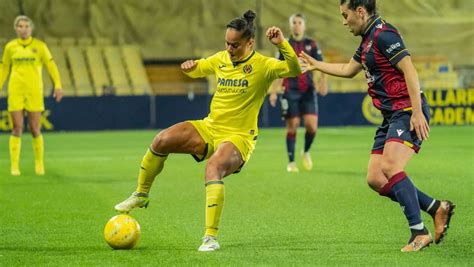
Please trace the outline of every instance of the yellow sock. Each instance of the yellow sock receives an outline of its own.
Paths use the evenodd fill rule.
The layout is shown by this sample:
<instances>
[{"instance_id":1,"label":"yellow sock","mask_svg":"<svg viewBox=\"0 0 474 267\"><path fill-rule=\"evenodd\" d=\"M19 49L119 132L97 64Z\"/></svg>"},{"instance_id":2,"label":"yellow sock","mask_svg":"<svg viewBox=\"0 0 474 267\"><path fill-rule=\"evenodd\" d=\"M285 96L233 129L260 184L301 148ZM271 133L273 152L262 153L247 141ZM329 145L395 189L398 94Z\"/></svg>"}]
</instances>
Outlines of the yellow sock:
<instances>
[{"instance_id":1,"label":"yellow sock","mask_svg":"<svg viewBox=\"0 0 474 267\"><path fill-rule=\"evenodd\" d=\"M136 192L145 193L149 193L152 184L155 178L162 170L165 162L167 158L167 155L165 155L153 152L149 149L148 149L142 160L138 178L138 184Z\"/></svg>"},{"instance_id":2,"label":"yellow sock","mask_svg":"<svg viewBox=\"0 0 474 267\"><path fill-rule=\"evenodd\" d=\"M212 236L217 237L218 227L223 208L224 202L224 185L223 181L219 180L214 180L206 183L206 210L205 214L206 220L206 227L205 236Z\"/></svg>"},{"instance_id":3,"label":"yellow sock","mask_svg":"<svg viewBox=\"0 0 474 267\"><path fill-rule=\"evenodd\" d=\"M40 174L40 175L44 174L44 142L43 137L44 136L40 135L39 136L33 137L32 141L34 154L35 164L35 170L36 174Z\"/></svg>"},{"instance_id":4,"label":"yellow sock","mask_svg":"<svg viewBox=\"0 0 474 267\"><path fill-rule=\"evenodd\" d=\"M11 170L12 174L16 175L20 174L19 170L19 166L21 147L21 137L19 137L11 135L9 141L10 158L11 162Z\"/></svg>"}]
</instances>

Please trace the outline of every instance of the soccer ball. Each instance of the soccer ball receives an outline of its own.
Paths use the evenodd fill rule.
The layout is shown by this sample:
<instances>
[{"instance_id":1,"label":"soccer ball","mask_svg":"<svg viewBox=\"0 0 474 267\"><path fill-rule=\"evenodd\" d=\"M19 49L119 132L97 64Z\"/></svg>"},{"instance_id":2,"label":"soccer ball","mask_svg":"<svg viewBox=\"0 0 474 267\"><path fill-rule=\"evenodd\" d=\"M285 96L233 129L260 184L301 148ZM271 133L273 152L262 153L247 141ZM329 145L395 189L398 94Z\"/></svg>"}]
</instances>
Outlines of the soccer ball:
<instances>
[{"instance_id":1,"label":"soccer ball","mask_svg":"<svg viewBox=\"0 0 474 267\"><path fill-rule=\"evenodd\" d=\"M104 229L104 234L105 240L112 248L117 249L130 249L134 247L137 243L141 233L140 227L137 221L132 217L128 215L122 214L113 217L108 221Z\"/></svg>"}]
</instances>

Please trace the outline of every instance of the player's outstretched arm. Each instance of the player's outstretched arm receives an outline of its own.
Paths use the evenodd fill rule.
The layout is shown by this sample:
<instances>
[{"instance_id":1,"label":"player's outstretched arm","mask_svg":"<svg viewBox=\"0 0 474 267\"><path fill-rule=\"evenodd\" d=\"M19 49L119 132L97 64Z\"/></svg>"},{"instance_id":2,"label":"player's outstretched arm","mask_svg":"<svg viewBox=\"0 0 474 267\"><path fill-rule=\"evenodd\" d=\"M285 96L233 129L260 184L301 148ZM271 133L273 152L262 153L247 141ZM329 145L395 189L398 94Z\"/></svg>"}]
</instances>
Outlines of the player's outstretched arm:
<instances>
[{"instance_id":1,"label":"player's outstretched arm","mask_svg":"<svg viewBox=\"0 0 474 267\"><path fill-rule=\"evenodd\" d=\"M358 63L352 58L349 63L344 64L338 63L330 63L319 61L302 51L299 56L301 60L301 67L304 72L317 70L330 75L335 76L347 78L351 78L358 74L362 70L362 66Z\"/></svg>"},{"instance_id":2,"label":"player's outstretched arm","mask_svg":"<svg viewBox=\"0 0 474 267\"><path fill-rule=\"evenodd\" d=\"M279 77L295 77L301 74L301 68L299 63L298 58L293 49L285 38L280 28L274 26L269 28L266 32L267 37L271 43L277 46L280 52L283 56L288 68L287 71L278 74Z\"/></svg>"},{"instance_id":3,"label":"player's outstretched arm","mask_svg":"<svg viewBox=\"0 0 474 267\"><path fill-rule=\"evenodd\" d=\"M193 60L188 60L182 63L181 66L183 73L192 78L199 78L214 74L215 73L215 69L217 66L218 59L215 55L205 59Z\"/></svg>"}]
</instances>

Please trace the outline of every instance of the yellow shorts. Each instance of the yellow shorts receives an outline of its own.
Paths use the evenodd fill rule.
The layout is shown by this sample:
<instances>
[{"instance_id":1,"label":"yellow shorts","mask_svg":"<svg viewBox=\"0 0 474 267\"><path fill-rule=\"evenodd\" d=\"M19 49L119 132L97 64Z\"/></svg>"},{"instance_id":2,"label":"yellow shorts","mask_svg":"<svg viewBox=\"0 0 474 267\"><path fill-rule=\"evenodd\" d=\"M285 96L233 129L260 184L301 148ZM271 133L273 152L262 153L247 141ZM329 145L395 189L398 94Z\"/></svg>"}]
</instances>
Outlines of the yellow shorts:
<instances>
[{"instance_id":1,"label":"yellow shorts","mask_svg":"<svg viewBox=\"0 0 474 267\"><path fill-rule=\"evenodd\" d=\"M20 111L24 110L32 112L41 112L45 110L44 103L43 93L36 93L27 92L23 93L8 93L8 112L16 111Z\"/></svg>"},{"instance_id":2,"label":"yellow shorts","mask_svg":"<svg viewBox=\"0 0 474 267\"><path fill-rule=\"evenodd\" d=\"M218 145L224 142L230 142L235 145L240 152L244 163L248 161L252 153L255 148L256 142L256 136L249 137L235 133L222 132L212 128L208 126L210 125L204 120L192 120L194 121L189 121L196 129L204 140L207 147L205 155L192 155L198 161L202 161L208 159L214 152L217 149Z\"/></svg>"}]
</instances>

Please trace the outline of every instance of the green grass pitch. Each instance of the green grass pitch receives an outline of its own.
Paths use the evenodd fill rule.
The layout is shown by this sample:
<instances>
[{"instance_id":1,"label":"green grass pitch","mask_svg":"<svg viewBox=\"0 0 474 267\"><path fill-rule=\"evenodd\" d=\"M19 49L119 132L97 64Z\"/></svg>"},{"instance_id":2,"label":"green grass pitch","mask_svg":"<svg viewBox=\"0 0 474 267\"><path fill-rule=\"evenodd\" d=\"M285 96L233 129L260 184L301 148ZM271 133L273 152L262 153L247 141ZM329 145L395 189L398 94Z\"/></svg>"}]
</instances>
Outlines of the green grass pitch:
<instances>
[{"instance_id":1,"label":"green grass pitch","mask_svg":"<svg viewBox=\"0 0 474 267\"><path fill-rule=\"evenodd\" d=\"M420 154L414 157L405 170L420 189L438 198L452 200L458 205L448 235L442 244L431 246L420 253L402 254L400 250L410 236L402 211L397 204L372 192L365 183L366 168L375 127L320 128L312 152L315 168L312 172L303 171L299 152L297 158L301 173L286 173L285 129L262 129L252 158L241 173L226 178L226 199L219 239L222 249L214 253L197 253L203 231L205 193L203 180L205 163L197 163L188 155L171 155L161 175L155 180L148 209L133 210L132 215L141 223L142 233L138 248L128 251L113 251L104 241L102 231L108 219L114 215L113 206L127 197L135 188L140 160L156 131L141 131L46 133L46 176L34 176L31 136L24 134L21 165L22 175L14 178L9 175L8 134L0 134L0 266L31 265L63 266L122 265L134 266L151 265L326 265L388 265L437 266L470 265L474 263L474 200L473 196L474 166L474 127L432 127L430 139L423 146ZM297 141L298 152L302 147L304 130L300 128ZM433 232L432 219L424 214L426 226Z\"/></svg>"}]
</instances>

